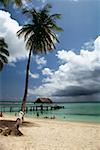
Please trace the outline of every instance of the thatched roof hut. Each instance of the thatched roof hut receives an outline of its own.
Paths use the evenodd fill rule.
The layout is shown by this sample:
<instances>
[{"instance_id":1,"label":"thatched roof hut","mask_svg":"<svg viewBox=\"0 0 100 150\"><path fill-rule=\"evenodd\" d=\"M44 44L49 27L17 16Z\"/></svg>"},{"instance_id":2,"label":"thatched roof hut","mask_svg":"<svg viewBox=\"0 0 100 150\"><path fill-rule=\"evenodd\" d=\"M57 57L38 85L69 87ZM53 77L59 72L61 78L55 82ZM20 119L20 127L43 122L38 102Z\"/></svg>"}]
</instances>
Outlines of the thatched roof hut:
<instances>
[{"instance_id":1,"label":"thatched roof hut","mask_svg":"<svg viewBox=\"0 0 100 150\"><path fill-rule=\"evenodd\" d=\"M52 103L52 100L49 98L39 98L34 102L37 103Z\"/></svg>"}]
</instances>

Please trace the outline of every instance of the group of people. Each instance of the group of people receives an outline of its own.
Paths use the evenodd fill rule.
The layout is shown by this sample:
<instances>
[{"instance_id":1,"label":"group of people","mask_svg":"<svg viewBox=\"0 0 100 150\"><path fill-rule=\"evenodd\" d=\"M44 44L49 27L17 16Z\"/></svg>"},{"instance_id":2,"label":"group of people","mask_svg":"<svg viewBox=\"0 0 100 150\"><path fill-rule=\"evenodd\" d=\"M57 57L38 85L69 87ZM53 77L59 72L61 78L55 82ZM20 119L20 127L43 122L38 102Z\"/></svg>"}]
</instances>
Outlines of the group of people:
<instances>
[{"instance_id":1,"label":"group of people","mask_svg":"<svg viewBox=\"0 0 100 150\"><path fill-rule=\"evenodd\" d=\"M52 117L51 115L50 119L55 119L56 118L54 114ZM38 119L39 115L40 116L38 111L36 115ZM49 118L49 117L45 116L47 117L43 117L45 118Z\"/></svg>"}]
</instances>

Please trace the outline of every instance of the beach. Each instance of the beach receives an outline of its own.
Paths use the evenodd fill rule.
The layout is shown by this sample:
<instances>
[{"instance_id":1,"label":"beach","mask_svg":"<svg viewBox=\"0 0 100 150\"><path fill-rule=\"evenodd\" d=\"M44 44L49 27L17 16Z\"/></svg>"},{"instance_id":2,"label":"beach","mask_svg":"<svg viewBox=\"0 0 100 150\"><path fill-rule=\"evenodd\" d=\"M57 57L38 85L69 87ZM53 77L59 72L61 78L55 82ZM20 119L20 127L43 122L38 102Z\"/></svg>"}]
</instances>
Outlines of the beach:
<instances>
[{"instance_id":1,"label":"beach","mask_svg":"<svg viewBox=\"0 0 100 150\"><path fill-rule=\"evenodd\" d=\"M0 150L99 150L100 148L100 124L76 122L72 122L58 121L55 119L54 120L50 119L45 119L29 118L25 118L25 120L26 124L22 124L24 125L20 127L20 130L24 135L20 137L10 136L4 136L0 135ZM3 119L6 123L10 121L15 121L16 118L13 116L8 115L4 114L4 117L0 118L0 125Z\"/></svg>"}]
</instances>

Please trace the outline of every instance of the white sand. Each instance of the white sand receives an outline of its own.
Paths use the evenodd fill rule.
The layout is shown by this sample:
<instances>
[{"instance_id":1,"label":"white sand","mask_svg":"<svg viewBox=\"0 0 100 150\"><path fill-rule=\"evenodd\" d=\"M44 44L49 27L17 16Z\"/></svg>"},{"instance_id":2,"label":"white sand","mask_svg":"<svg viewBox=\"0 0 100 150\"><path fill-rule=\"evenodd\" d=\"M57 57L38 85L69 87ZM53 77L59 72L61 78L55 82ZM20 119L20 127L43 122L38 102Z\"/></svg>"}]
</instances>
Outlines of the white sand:
<instances>
[{"instance_id":1,"label":"white sand","mask_svg":"<svg viewBox=\"0 0 100 150\"><path fill-rule=\"evenodd\" d=\"M0 150L100 150L100 124L93 124L79 123L63 122L54 120L42 119L32 119L26 118L25 121L29 121L34 124L32 124L28 126L22 126L20 129L23 134L24 132L24 136L19 137L9 136L5 137L5 136L0 135ZM13 117L7 116L2 118L4 120L15 120L15 118ZM0 119L1 121L1 117Z\"/></svg>"}]
</instances>

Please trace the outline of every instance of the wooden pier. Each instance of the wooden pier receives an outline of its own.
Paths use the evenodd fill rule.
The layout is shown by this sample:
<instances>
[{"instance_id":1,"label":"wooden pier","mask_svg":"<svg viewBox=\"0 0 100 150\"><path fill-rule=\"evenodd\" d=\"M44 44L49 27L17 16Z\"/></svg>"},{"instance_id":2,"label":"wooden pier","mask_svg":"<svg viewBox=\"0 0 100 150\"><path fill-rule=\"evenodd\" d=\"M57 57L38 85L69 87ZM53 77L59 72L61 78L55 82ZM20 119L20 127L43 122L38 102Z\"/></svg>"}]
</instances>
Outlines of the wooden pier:
<instances>
[{"instance_id":1,"label":"wooden pier","mask_svg":"<svg viewBox=\"0 0 100 150\"><path fill-rule=\"evenodd\" d=\"M26 109L27 112L28 110L31 111L36 111L41 110L42 111L47 110L45 111L51 110L55 110L60 109L65 107L63 106L57 106L59 105L55 106L45 106L42 105L38 106L31 106L29 110L27 106Z\"/></svg>"},{"instance_id":2,"label":"wooden pier","mask_svg":"<svg viewBox=\"0 0 100 150\"><path fill-rule=\"evenodd\" d=\"M30 111L48 111L53 110L64 109L64 106L54 105L38 105L36 106L26 106L26 113ZM9 112L16 112L15 109L20 107L15 106L12 106L8 105L10 106L2 106L0 107L0 111L5 112L6 112L6 110Z\"/></svg>"}]
</instances>

